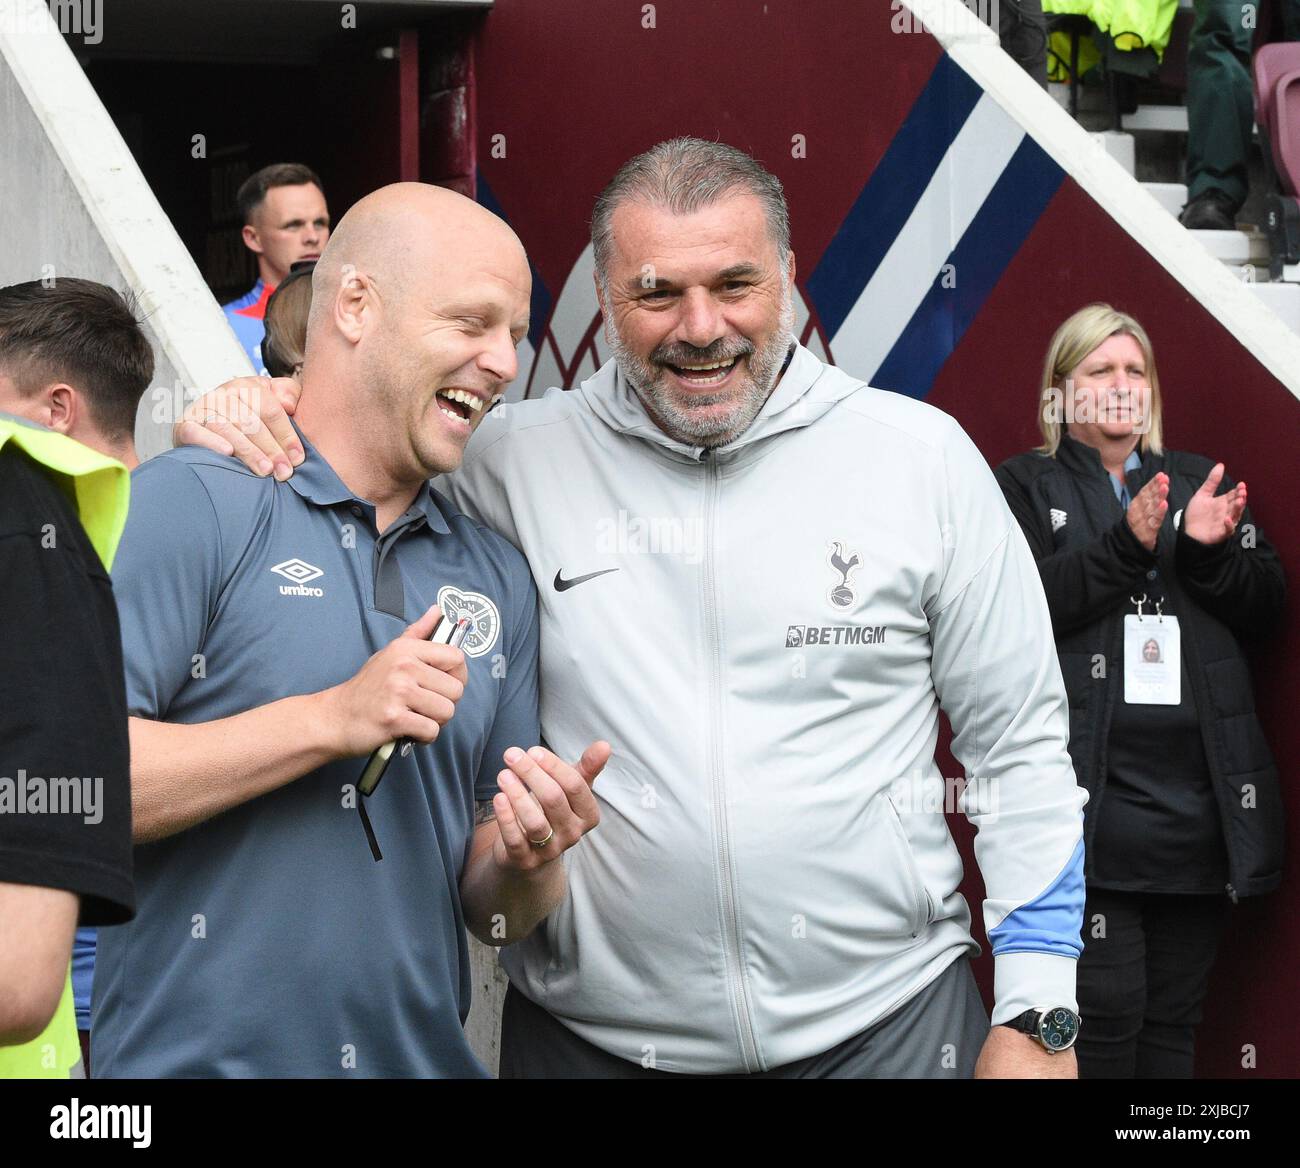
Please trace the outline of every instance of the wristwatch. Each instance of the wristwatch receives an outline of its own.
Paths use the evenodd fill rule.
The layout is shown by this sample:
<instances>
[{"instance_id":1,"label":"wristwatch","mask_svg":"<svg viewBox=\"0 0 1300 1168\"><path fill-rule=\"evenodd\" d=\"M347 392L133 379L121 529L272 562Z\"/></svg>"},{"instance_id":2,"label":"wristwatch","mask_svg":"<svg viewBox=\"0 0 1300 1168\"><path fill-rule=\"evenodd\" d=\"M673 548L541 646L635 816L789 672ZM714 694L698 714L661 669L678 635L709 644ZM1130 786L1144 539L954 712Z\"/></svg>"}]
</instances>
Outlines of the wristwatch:
<instances>
[{"instance_id":1,"label":"wristwatch","mask_svg":"<svg viewBox=\"0 0 1300 1168\"><path fill-rule=\"evenodd\" d=\"M1066 1006L1032 1008L1003 1024L1035 1039L1050 1053L1059 1053L1070 1048L1076 1041L1080 1026L1080 1015Z\"/></svg>"}]
</instances>

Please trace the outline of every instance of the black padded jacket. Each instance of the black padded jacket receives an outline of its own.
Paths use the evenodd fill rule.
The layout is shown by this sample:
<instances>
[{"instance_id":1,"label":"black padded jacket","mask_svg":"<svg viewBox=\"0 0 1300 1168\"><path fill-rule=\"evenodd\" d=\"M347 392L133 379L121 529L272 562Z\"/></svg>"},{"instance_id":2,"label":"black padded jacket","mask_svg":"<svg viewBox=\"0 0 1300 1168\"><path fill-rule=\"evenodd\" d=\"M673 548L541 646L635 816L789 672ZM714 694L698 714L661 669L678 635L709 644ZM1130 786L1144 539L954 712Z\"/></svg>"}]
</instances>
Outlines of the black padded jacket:
<instances>
[{"instance_id":1,"label":"black padded jacket","mask_svg":"<svg viewBox=\"0 0 1300 1168\"><path fill-rule=\"evenodd\" d=\"M1122 700L1122 616L1135 610L1129 599L1158 578L1183 631L1183 650L1224 833L1229 869L1226 892L1232 899L1269 892L1281 882L1284 822L1277 770L1255 711L1252 682L1242 643L1266 635L1280 623L1285 599L1285 577L1278 557L1246 511L1234 535L1219 545L1203 545L1174 525L1214 465L1208 458L1181 452L1146 453L1126 481L1132 496L1161 470L1170 476L1169 507L1153 554L1132 535L1098 452L1066 435L1055 457L1032 452L1012 457L995 474L1038 563L1056 637L1058 654L1070 704L1070 750L1079 783L1090 793L1085 822L1085 876L1089 876L1097 812L1105 795L1108 737L1115 700ZM1219 494L1235 485L1225 474Z\"/></svg>"}]
</instances>

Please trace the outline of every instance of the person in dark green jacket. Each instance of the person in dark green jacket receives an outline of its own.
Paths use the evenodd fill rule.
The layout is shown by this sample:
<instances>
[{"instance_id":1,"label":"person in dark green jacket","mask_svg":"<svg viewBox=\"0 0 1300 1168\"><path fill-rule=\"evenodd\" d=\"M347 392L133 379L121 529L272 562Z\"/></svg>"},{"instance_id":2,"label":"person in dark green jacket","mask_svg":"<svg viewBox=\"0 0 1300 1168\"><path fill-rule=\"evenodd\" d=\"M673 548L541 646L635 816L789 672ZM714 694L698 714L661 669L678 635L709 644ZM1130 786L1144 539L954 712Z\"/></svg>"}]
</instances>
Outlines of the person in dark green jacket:
<instances>
[{"instance_id":1,"label":"person in dark green jacket","mask_svg":"<svg viewBox=\"0 0 1300 1168\"><path fill-rule=\"evenodd\" d=\"M1179 218L1187 228L1231 230L1248 193L1248 166L1254 120L1254 95L1250 67L1259 4L1244 4L1237 0L1195 0L1195 20L1189 41L1187 103L1188 115L1187 174L1188 201ZM1277 0L1284 40L1300 40L1300 0Z\"/></svg>"}]
</instances>

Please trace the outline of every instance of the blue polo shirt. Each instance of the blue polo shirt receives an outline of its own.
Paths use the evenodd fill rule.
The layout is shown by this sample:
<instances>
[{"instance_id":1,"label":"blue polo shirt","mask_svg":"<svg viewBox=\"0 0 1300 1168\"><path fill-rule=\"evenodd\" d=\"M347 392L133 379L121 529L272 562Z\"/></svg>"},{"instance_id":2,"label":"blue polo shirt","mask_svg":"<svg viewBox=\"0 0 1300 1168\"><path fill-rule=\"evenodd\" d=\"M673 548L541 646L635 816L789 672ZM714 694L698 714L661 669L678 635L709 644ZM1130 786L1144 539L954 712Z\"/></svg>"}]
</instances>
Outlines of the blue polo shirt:
<instances>
[{"instance_id":1,"label":"blue polo shirt","mask_svg":"<svg viewBox=\"0 0 1300 1168\"><path fill-rule=\"evenodd\" d=\"M1126 510L1132 501L1126 482L1111 475L1110 479L1112 487L1121 506ZM1141 457L1137 449L1134 449L1127 458L1123 467L1124 476L1126 481L1128 473L1141 468Z\"/></svg>"},{"instance_id":2,"label":"blue polo shirt","mask_svg":"<svg viewBox=\"0 0 1300 1168\"><path fill-rule=\"evenodd\" d=\"M113 572L123 631L130 713L180 723L206 722L342 683L436 601L450 617L469 616L467 692L436 741L395 760L367 805L385 859L373 860L354 803L364 757L332 763L172 837L135 848L137 916L130 925L101 932L94 990L92 1060L96 1077L483 1076L462 1032L472 990L458 886L471 843L474 802L492 798L505 749L537 744L537 601L527 563L504 539L458 512L426 484L408 512L380 536L371 503L355 497L304 438L305 461L286 484L255 477L234 460L188 446L146 461L133 475L131 514ZM203 783L203 774L177 773L175 783Z\"/></svg>"},{"instance_id":3,"label":"blue polo shirt","mask_svg":"<svg viewBox=\"0 0 1300 1168\"><path fill-rule=\"evenodd\" d=\"M261 347L265 334L265 318L266 304L275 289L268 286L259 278L251 290L242 296L223 305L222 309L230 326L249 357L255 373L265 375L266 371L261 354Z\"/></svg>"}]
</instances>

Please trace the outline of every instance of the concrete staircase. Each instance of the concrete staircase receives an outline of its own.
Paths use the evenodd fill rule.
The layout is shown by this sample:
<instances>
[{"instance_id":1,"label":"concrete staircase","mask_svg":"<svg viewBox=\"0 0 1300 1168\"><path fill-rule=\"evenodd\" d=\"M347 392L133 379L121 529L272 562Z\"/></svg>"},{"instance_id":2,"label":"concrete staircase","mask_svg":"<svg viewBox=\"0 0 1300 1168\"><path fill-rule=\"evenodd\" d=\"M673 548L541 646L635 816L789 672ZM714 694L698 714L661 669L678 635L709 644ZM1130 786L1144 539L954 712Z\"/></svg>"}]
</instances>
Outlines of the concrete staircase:
<instances>
[{"instance_id":1,"label":"concrete staircase","mask_svg":"<svg viewBox=\"0 0 1300 1168\"><path fill-rule=\"evenodd\" d=\"M1269 280L1267 236L1254 224L1239 222L1237 231L1188 231L1188 235L1250 287L1253 294L1283 320L1292 331L1300 335L1300 282ZM1138 134L1167 133L1187 135L1187 108L1179 106L1140 106L1136 111L1121 118L1122 130L1093 131L1092 138L1131 175L1137 176ZM1187 200L1187 186L1177 182L1142 181L1141 185L1170 216L1177 217ZM1064 107L1068 108L1068 86L1054 84L1049 87L1053 97Z\"/></svg>"}]
</instances>

